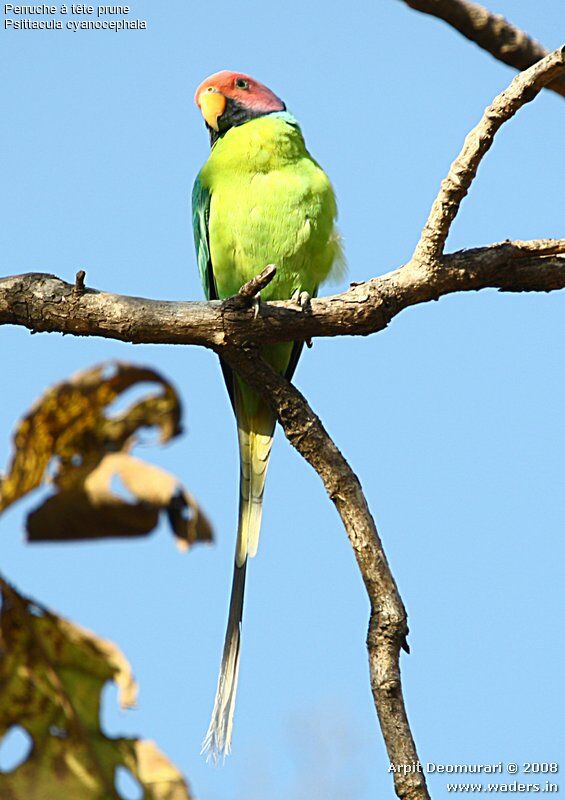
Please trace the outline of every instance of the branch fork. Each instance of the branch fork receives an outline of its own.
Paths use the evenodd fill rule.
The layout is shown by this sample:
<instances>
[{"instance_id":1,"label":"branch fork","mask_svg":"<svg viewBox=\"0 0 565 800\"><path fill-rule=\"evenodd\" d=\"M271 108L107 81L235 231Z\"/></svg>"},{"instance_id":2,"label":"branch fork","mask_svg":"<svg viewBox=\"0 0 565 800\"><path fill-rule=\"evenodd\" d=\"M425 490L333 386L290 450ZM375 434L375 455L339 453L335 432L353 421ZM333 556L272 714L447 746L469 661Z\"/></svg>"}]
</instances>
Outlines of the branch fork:
<instances>
[{"instance_id":1,"label":"branch fork","mask_svg":"<svg viewBox=\"0 0 565 800\"><path fill-rule=\"evenodd\" d=\"M445 243L453 220L499 127L549 83L565 77L565 49L559 49L516 77L508 89L496 98L467 138L439 191L410 262L400 268L334 296L312 300L312 313L298 313L292 301L263 303L261 314L251 319L247 313L258 293L276 276L276 266L269 265L228 300L205 303L175 303L120 296L84 289L84 272L78 272L74 287L50 275L33 274L0 279L0 324L22 325L35 330L99 336L130 342L196 344L216 350L274 409L288 439L319 475L344 524L364 582L371 607L367 644L373 697L391 763L410 765L419 761L402 697L399 655L408 634L406 613L358 478L300 392L259 356L258 344L308 339L313 336L362 335L381 330L403 309L454 292L494 287L504 291L549 291L565 288L565 239L501 243L445 255ZM423 773L398 770L394 775L396 794L403 800L430 800ZM80 298L69 314L69 301Z\"/></svg>"}]
</instances>

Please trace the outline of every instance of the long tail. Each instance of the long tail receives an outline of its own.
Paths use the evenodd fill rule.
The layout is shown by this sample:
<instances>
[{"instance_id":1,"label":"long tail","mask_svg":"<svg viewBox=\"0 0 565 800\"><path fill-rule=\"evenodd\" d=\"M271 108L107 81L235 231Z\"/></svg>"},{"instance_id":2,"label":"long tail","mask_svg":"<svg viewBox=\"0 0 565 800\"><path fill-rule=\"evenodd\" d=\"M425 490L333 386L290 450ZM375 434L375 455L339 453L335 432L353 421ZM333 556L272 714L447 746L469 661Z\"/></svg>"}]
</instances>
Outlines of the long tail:
<instances>
[{"instance_id":1,"label":"long tail","mask_svg":"<svg viewBox=\"0 0 565 800\"><path fill-rule=\"evenodd\" d=\"M245 581L248 557L253 557L257 551L261 523L263 494L276 419L268 408L254 398L251 403L245 387L237 386L235 393L235 407L238 425L240 460L240 491L238 531L233 578L226 634L214 706L209 727L203 743L202 752L215 762L230 753L239 668L240 647Z\"/></svg>"}]
</instances>

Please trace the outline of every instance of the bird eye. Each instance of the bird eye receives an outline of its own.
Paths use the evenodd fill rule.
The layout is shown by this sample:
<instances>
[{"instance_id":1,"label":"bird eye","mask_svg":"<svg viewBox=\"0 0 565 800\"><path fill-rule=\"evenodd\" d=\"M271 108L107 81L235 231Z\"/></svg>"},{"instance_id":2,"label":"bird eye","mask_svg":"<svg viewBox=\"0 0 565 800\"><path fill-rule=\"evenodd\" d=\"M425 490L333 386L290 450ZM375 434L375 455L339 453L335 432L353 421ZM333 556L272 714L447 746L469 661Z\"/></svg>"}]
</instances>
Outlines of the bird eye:
<instances>
[{"instance_id":1,"label":"bird eye","mask_svg":"<svg viewBox=\"0 0 565 800\"><path fill-rule=\"evenodd\" d=\"M242 78L237 78L235 81L235 87L239 89L248 89L249 87L249 82Z\"/></svg>"}]
</instances>

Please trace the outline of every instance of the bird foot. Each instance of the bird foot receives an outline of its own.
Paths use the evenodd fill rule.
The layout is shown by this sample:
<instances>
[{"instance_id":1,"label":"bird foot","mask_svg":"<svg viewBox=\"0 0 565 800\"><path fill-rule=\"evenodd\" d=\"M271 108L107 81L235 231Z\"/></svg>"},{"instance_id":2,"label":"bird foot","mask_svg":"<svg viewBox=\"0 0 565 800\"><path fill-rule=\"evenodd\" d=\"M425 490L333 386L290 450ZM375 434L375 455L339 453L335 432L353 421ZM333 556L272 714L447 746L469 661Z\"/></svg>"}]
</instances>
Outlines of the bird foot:
<instances>
[{"instance_id":1,"label":"bird foot","mask_svg":"<svg viewBox=\"0 0 565 800\"><path fill-rule=\"evenodd\" d=\"M303 313L310 314L312 310L311 305L311 297L308 292L297 289L292 295L291 300ZM312 339L306 339L305 342L307 348L312 348Z\"/></svg>"},{"instance_id":2,"label":"bird foot","mask_svg":"<svg viewBox=\"0 0 565 800\"><path fill-rule=\"evenodd\" d=\"M291 298L291 302L292 302L297 306L305 313L311 313L311 298L308 292L297 289L293 294Z\"/></svg>"}]
</instances>

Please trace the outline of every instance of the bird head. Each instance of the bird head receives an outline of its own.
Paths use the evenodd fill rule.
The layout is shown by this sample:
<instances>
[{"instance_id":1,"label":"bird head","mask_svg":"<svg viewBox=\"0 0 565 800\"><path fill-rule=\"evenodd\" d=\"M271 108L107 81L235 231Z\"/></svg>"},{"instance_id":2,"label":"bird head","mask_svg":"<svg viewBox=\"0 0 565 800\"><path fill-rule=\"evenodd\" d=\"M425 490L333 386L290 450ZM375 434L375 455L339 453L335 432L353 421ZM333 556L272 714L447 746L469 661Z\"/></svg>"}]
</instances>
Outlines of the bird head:
<instances>
[{"instance_id":1,"label":"bird head","mask_svg":"<svg viewBox=\"0 0 565 800\"><path fill-rule=\"evenodd\" d=\"M224 70L210 76L200 84L195 93L195 102L201 111L213 143L230 128L243 124L249 120L275 112L287 110L285 104L267 87L246 74Z\"/></svg>"}]
</instances>

